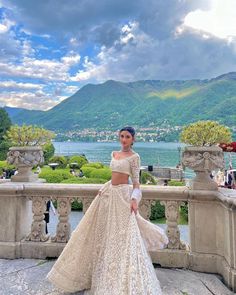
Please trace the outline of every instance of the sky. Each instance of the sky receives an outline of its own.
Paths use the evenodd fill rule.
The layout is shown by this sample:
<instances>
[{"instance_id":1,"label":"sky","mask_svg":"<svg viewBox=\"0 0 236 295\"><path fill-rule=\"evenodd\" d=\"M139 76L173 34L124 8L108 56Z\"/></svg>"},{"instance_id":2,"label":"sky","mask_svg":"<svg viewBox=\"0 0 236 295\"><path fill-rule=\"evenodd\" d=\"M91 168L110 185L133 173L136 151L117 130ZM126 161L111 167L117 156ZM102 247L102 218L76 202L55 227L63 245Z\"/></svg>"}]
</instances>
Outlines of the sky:
<instances>
[{"instance_id":1,"label":"sky","mask_svg":"<svg viewBox=\"0 0 236 295\"><path fill-rule=\"evenodd\" d=\"M126 82L130 81L154 79L159 80L196 79L209 79L228 72L236 71L236 0L98 0L42 0L38 1L26 0L0 0L0 106L22 107L27 109L48 110L73 94L83 86L89 83L101 83L111 79Z\"/></svg>"}]
</instances>

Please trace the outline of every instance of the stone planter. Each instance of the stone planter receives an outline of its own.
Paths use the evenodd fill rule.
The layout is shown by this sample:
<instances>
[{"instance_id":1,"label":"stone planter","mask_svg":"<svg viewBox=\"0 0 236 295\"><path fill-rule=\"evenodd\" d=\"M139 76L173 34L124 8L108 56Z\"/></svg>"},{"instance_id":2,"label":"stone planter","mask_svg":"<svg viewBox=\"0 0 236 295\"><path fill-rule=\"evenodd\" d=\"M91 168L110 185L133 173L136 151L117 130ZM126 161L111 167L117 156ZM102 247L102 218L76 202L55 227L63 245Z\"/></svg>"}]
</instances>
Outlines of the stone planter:
<instances>
[{"instance_id":1,"label":"stone planter","mask_svg":"<svg viewBox=\"0 0 236 295\"><path fill-rule=\"evenodd\" d=\"M39 179L37 174L32 173L32 167L36 165L38 165L44 163L43 151L41 147L42 146L24 146L22 147L13 147L9 148L9 152L7 154L7 162L16 166L19 172L15 175L11 176L11 181L18 182L45 182L45 180L43 179Z\"/></svg>"},{"instance_id":2,"label":"stone planter","mask_svg":"<svg viewBox=\"0 0 236 295\"><path fill-rule=\"evenodd\" d=\"M211 179L210 174L213 170L223 169L225 165L224 160L224 156L223 151L220 147L216 146L186 146L182 154L182 163L183 167L187 167L193 170L196 174L195 178L191 181L190 188L200 190L217 190L218 188L217 183Z\"/></svg>"}]
</instances>

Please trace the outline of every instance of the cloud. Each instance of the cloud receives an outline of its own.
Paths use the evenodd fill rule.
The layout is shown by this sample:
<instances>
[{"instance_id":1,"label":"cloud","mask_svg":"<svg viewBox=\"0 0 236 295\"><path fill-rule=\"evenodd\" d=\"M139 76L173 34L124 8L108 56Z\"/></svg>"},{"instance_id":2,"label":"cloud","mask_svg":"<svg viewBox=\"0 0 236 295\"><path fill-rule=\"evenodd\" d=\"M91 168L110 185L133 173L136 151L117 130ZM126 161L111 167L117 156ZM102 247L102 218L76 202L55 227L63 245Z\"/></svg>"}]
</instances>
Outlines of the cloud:
<instances>
[{"instance_id":1,"label":"cloud","mask_svg":"<svg viewBox=\"0 0 236 295\"><path fill-rule=\"evenodd\" d=\"M30 109L44 110L48 110L49 109L57 104L62 101L61 97L60 97L56 100L54 99L49 95L39 90L40 91L32 92L18 92L12 91L4 92L0 93L0 104L2 105L6 105L12 107L16 107Z\"/></svg>"},{"instance_id":2,"label":"cloud","mask_svg":"<svg viewBox=\"0 0 236 295\"><path fill-rule=\"evenodd\" d=\"M12 62L10 63L0 63L0 71L3 76L27 78L35 78L39 79L43 81L68 81L70 80L68 72L72 66L76 65L80 62L80 57L77 53L77 55L67 56L63 56L60 60L42 59L38 59L33 57L27 57L23 58L22 62L16 64Z\"/></svg>"},{"instance_id":3,"label":"cloud","mask_svg":"<svg viewBox=\"0 0 236 295\"><path fill-rule=\"evenodd\" d=\"M10 9L11 9L17 22L23 24L22 30L30 34L45 35L53 36L61 40L64 39L73 40L77 39L80 43L89 40L108 46L116 37L118 33L117 26L126 19L133 15L137 15L141 0L133 1L128 1L122 0L118 1L100 0L102 1L87 0L83 0L79 2L76 0L70 0L69 2L53 0L49 1L44 0L35 2L24 0L20 1L14 0L6 1L2 0L3 4Z\"/></svg>"},{"instance_id":4,"label":"cloud","mask_svg":"<svg viewBox=\"0 0 236 295\"><path fill-rule=\"evenodd\" d=\"M97 1L91 0L83 0L78 3L78 0L63 1L53 0L49 1L45 0L35 2L24 0L20 1L14 0L3 1L4 5L14 10L14 15L16 20L24 24L24 29L33 34L39 34L52 35L58 38L69 38L69 40L76 40L80 42L84 42L90 40L101 45L111 46L116 39L119 38L119 27L130 21L137 21L140 25L140 29L144 32L161 40L169 37L172 33L176 26L180 25L185 15L197 8L205 9L210 5L210 0L195 0L191 1L181 0L176 1L174 0L133 0L129 1L123 0L118 1L104 0Z\"/></svg>"},{"instance_id":5,"label":"cloud","mask_svg":"<svg viewBox=\"0 0 236 295\"><path fill-rule=\"evenodd\" d=\"M79 87L77 86L70 85L66 87L65 92L69 94L73 94L79 90Z\"/></svg>"},{"instance_id":6,"label":"cloud","mask_svg":"<svg viewBox=\"0 0 236 295\"><path fill-rule=\"evenodd\" d=\"M128 81L150 79L179 79L210 78L222 73L235 70L236 58L232 47L216 38L212 38L208 40L196 34L186 32L179 38L169 38L166 40L158 40L143 32L137 22L132 22L123 26L120 33L120 39L115 42L113 46L108 48L103 46L95 59L93 60L86 57L83 63L84 69L79 71L71 80L76 81L80 81L92 79L102 82L108 79L114 79L122 81Z\"/></svg>"},{"instance_id":7,"label":"cloud","mask_svg":"<svg viewBox=\"0 0 236 295\"><path fill-rule=\"evenodd\" d=\"M236 44L234 40L235 28L234 21L235 17L234 0L225 0L222 5L220 0L195 0L191 1L183 0L143 0L119 1L103 0L99 1L91 0L72 0L66 1L50 0L34 1L0 0L5 9L2 18L0 10L0 77L5 80L0 83L0 91L10 90L11 95L7 96L11 103L19 103L22 99L22 104L32 107L27 99L27 97L35 97L33 106L37 106L37 100L34 91L41 91L41 101L48 99L49 103L45 103L45 108L72 94L83 85L90 82L96 83L111 79L123 81L129 81L151 79L195 79L210 78L227 72L236 70ZM6 80L10 83L6 89ZM33 95L29 95L31 89ZM28 103L24 104L25 99Z\"/></svg>"},{"instance_id":8,"label":"cloud","mask_svg":"<svg viewBox=\"0 0 236 295\"><path fill-rule=\"evenodd\" d=\"M226 39L230 41L236 40L236 0L227 0L223 1L219 0L212 0L211 7L209 10L205 11L198 9L190 12L185 16L183 26L183 30L188 27L198 30L202 34L206 33L211 35L211 34L219 38Z\"/></svg>"},{"instance_id":9,"label":"cloud","mask_svg":"<svg viewBox=\"0 0 236 295\"><path fill-rule=\"evenodd\" d=\"M0 81L0 88L5 89L15 89L22 90L29 89L33 90L34 89L38 90L43 88L44 85L40 84L26 83L18 82L11 80L9 81Z\"/></svg>"}]
</instances>

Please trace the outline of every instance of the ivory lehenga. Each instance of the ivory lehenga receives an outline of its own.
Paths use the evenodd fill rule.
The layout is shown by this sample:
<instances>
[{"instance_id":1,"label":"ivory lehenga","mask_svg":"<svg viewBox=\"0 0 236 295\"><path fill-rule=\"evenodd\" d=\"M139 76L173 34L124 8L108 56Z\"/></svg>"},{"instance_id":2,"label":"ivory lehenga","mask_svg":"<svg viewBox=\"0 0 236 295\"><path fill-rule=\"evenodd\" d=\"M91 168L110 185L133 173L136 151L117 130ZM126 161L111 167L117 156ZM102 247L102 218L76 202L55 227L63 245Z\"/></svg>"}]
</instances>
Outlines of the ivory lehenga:
<instances>
[{"instance_id":1,"label":"ivory lehenga","mask_svg":"<svg viewBox=\"0 0 236 295\"><path fill-rule=\"evenodd\" d=\"M111 180L102 185L101 196L97 195L87 210L80 222L72 233L70 238L60 255L47 275L47 279L56 286L59 290L69 292L74 292L86 289L83 295L160 295L162 293L159 281L156 276L154 268L148 251L165 248L169 239L162 228L146 220L137 212L137 214L130 210L130 198L133 188L131 184L126 184L112 185ZM138 153L134 152L132 156L120 159L115 159L112 152L110 166L112 170L129 174L133 183L139 182L140 162L140 157Z\"/></svg>"}]
</instances>

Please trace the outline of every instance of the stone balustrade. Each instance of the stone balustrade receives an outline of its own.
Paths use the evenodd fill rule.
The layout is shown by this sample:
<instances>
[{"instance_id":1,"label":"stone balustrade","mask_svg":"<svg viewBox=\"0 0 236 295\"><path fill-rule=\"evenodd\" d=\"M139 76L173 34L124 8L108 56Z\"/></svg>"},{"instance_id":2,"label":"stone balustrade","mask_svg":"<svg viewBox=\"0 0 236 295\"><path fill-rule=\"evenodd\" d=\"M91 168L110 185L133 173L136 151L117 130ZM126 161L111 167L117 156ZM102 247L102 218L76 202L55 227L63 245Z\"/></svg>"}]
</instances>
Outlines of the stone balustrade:
<instances>
[{"instance_id":1,"label":"stone balustrade","mask_svg":"<svg viewBox=\"0 0 236 295\"><path fill-rule=\"evenodd\" d=\"M151 205L158 200L164 205L167 224L166 232L169 238L169 243L167 248L150 252L153 262L165 267L182 267L203 272L218 273L222 275L226 285L236 292L236 191L227 189L211 190L198 190L185 187L175 187L146 185L141 185L143 197L139 205L139 212L144 218L149 219L151 212ZM71 231L69 220L69 216L71 209L71 203L75 200L82 201L84 214L102 186L97 184L63 184L7 182L0 184L0 258L35 258L58 257L70 237ZM49 199L57 200L58 220L57 229L54 236L45 233L44 213L46 209L46 203ZM184 201L188 201L190 243L181 240L180 232L178 226L179 207Z\"/></svg>"}]
</instances>

